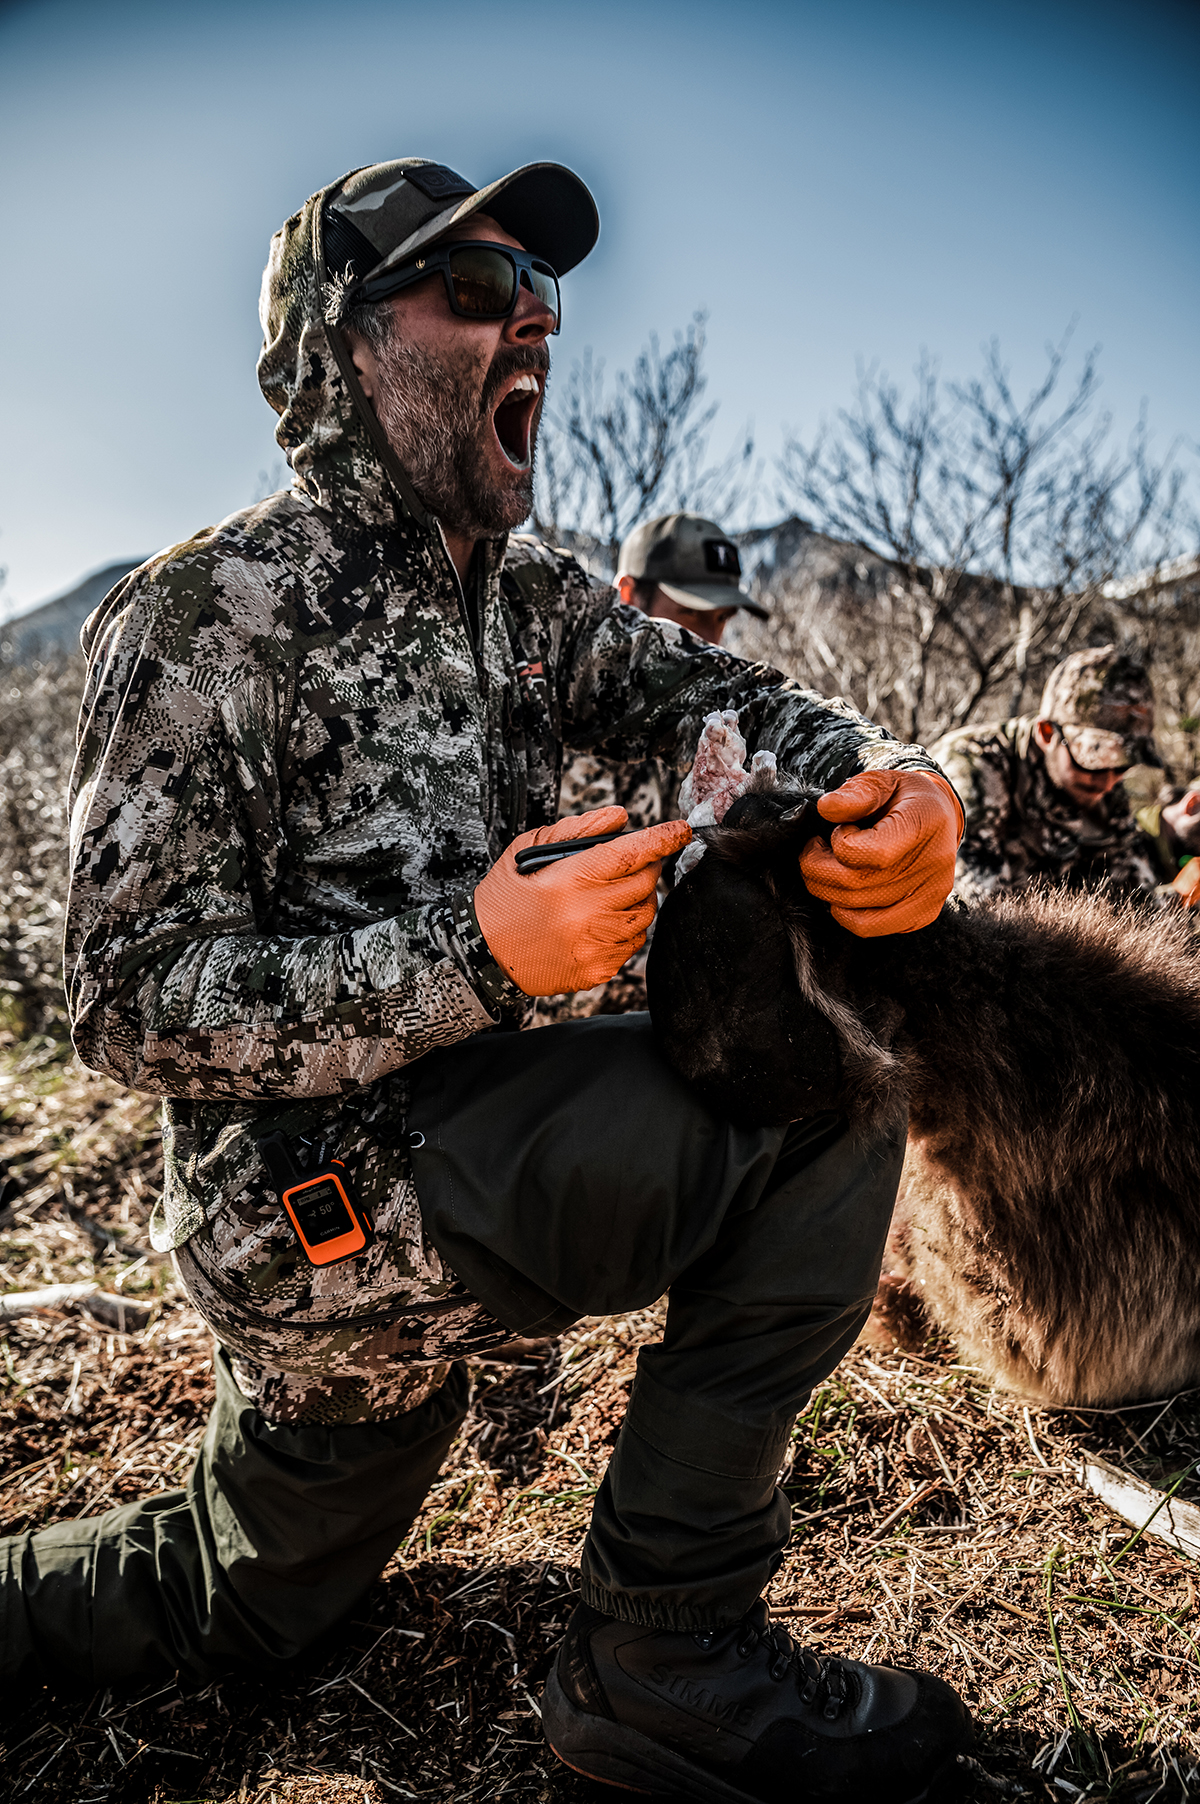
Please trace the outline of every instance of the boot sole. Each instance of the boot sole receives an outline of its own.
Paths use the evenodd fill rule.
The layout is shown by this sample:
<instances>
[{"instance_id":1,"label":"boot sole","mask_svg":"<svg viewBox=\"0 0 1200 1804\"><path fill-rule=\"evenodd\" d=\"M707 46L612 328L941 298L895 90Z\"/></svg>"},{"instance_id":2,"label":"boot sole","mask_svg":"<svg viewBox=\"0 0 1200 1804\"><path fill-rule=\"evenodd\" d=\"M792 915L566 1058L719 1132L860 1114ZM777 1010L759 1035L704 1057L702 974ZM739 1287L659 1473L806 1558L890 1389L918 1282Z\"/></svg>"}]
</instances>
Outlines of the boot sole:
<instances>
[{"instance_id":1,"label":"boot sole","mask_svg":"<svg viewBox=\"0 0 1200 1804\"><path fill-rule=\"evenodd\" d=\"M545 1684L541 1704L544 1731L551 1750L564 1765L595 1782L675 1804L764 1804L762 1799L731 1784L660 1743L614 1721L582 1711L566 1698L553 1667ZM959 1793L965 1774L952 1754L923 1790L896 1804L946 1804Z\"/></svg>"}]
</instances>

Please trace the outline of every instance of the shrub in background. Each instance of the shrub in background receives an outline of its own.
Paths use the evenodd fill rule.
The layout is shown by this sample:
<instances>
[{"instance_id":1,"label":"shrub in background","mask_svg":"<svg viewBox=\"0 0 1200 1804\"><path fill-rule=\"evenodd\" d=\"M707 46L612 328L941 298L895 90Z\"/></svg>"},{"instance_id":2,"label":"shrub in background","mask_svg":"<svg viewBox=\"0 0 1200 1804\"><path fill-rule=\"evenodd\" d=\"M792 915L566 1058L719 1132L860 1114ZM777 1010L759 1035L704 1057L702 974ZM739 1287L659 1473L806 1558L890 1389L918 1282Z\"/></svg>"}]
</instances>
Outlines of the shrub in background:
<instances>
[{"instance_id":1,"label":"shrub in background","mask_svg":"<svg viewBox=\"0 0 1200 1804\"><path fill-rule=\"evenodd\" d=\"M66 1041L68 1030L62 981L61 948L67 889L67 787L74 751L76 724L85 671L83 658L58 656L27 665L0 664L0 1031L22 1041L42 1034Z\"/></svg>"}]
</instances>

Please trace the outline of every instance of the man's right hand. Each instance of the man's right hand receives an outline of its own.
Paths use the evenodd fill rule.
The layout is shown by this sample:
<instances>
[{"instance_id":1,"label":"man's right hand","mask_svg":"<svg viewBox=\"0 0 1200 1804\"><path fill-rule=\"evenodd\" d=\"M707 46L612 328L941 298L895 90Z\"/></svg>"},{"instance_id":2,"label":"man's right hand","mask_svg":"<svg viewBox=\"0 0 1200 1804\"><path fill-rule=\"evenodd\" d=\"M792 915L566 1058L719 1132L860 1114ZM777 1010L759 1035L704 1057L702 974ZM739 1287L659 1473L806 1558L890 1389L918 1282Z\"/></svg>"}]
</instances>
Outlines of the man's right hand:
<instances>
[{"instance_id":1,"label":"man's right hand","mask_svg":"<svg viewBox=\"0 0 1200 1804\"><path fill-rule=\"evenodd\" d=\"M523 876L516 871L515 854L522 849L618 830L628 823L625 809L608 806L522 835L512 842L473 892L476 918L494 958L524 993L533 996L590 988L611 978L644 942L656 908L655 893L663 859L682 849L692 836L685 821L663 823L568 857Z\"/></svg>"}]
</instances>

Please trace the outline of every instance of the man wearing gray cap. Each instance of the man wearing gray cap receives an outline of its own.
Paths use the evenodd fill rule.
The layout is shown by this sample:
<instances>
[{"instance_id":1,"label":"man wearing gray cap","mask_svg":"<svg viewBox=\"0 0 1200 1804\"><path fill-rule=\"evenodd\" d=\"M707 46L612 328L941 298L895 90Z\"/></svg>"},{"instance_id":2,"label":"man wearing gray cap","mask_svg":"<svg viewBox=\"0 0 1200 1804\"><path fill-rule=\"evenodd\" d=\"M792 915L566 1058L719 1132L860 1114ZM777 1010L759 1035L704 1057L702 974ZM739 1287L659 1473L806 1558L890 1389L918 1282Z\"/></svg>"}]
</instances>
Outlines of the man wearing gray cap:
<instances>
[{"instance_id":1,"label":"man wearing gray cap","mask_svg":"<svg viewBox=\"0 0 1200 1804\"><path fill-rule=\"evenodd\" d=\"M741 586L741 565L737 547L718 524L698 514L683 511L656 518L634 529L620 549L616 582L623 601L639 607L653 617L669 619L709 643L720 644L726 626L739 609L766 620L768 611Z\"/></svg>"},{"instance_id":2,"label":"man wearing gray cap","mask_svg":"<svg viewBox=\"0 0 1200 1804\"><path fill-rule=\"evenodd\" d=\"M761 1595L783 1556L790 1510L778 1483L797 1410L856 1337L870 1307L904 1151L902 1117L859 1139L837 1118L751 1131L713 1117L659 1059L644 1015L520 1032L536 998L610 977L645 938L662 861L690 838L682 822L617 837L623 809L556 821L563 745L682 763L710 710L736 708L745 738L815 784L832 831L800 853L805 879L851 933L870 938L927 925L950 892L960 811L934 763L858 715L629 607L566 556L511 532L531 507L533 454L564 274L587 254L599 230L591 195L567 169L535 163L481 189L440 164L409 157L355 171L314 195L274 238L263 288L260 377L295 484L152 559L110 595L84 629L89 668L73 787L66 973L75 1044L85 1063L164 1099L165 1186L151 1233L217 1338L215 1405L197 1462L183 1489L0 1542L2 1674L86 1687L278 1667L348 1616L408 1530L467 1410L467 1356L671 1294L663 1341L647 1348L582 1553L580 1601L546 1687L542 1718L555 1751L593 1778L671 1797L758 1801L825 1796L902 1804L952 1780L969 1733L963 1705L937 1678L804 1652L770 1619Z\"/></svg>"},{"instance_id":3,"label":"man wearing gray cap","mask_svg":"<svg viewBox=\"0 0 1200 1804\"><path fill-rule=\"evenodd\" d=\"M733 615L740 609L765 620L768 611L742 587L738 548L717 523L695 513L677 512L651 520L635 529L621 546L615 583L622 601L654 618L668 620L708 643L718 646ZM564 767L559 814L566 816L613 804L625 807L631 822L642 827L678 817L678 794L682 776L658 758L628 764L580 753Z\"/></svg>"},{"instance_id":4,"label":"man wearing gray cap","mask_svg":"<svg viewBox=\"0 0 1200 1804\"><path fill-rule=\"evenodd\" d=\"M1036 880L1068 888L1106 886L1124 895L1149 895L1159 883L1151 844L1131 813L1120 777L1135 764L1158 766L1163 762L1153 742L1154 694L1144 668L1110 644L1072 653L1050 672L1037 716L959 729L940 740L934 750L965 806L966 826L958 857L957 888L971 897L1017 892Z\"/></svg>"}]
</instances>

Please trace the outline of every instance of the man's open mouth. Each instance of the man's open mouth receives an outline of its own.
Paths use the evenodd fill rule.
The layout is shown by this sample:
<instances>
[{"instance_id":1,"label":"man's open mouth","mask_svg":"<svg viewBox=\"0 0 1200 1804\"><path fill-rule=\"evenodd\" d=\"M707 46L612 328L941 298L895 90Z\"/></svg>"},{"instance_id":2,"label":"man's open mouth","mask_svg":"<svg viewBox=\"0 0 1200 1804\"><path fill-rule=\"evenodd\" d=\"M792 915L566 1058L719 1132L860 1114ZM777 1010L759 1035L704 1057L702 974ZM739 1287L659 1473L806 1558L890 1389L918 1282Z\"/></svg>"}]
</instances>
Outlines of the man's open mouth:
<instances>
[{"instance_id":1,"label":"man's open mouth","mask_svg":"<svg viewBox=\"0 0 1200 1804\"><path fill-rule=\"evenodd\" d=\"M532 430L534 418L541 399L544 376L526 370L511 378L493 413L493 424L498 442L506 459L516 470L528 470L532 461Z\"/></svg>"}]
</instances>

